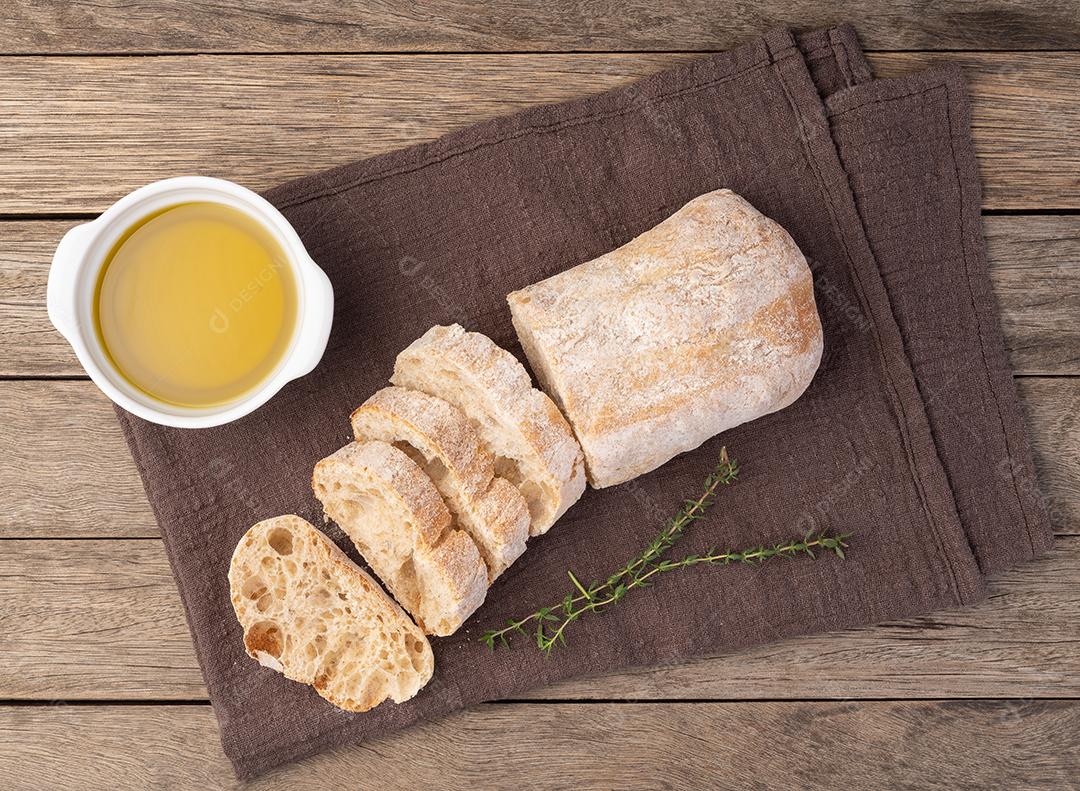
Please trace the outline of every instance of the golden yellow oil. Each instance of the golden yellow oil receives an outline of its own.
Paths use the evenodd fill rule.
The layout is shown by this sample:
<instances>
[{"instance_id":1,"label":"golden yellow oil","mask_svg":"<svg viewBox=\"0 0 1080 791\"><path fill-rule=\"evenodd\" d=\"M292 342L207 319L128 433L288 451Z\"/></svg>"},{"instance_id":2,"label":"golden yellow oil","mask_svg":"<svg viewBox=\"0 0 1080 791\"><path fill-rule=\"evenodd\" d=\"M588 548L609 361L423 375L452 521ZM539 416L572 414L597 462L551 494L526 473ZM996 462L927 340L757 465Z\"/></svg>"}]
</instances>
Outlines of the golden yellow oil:
<instances>
[{"instance_id":1,"label":"golden yellow oil","mask_svg":"<svg viewBox=\"0 0 1080 791\"><path fill-rule=\"evenodd\" d=\"M211 407L235 401L255 389L271 374L288 349L296 321L296 284L287 257L275 238L261 224L240 210L210 201L175 205L143 219L120 238L107 255L97 281L94 316L98 336L115 369L134 386L158 400L185 407Z\"/></svg>"}]
</instances>

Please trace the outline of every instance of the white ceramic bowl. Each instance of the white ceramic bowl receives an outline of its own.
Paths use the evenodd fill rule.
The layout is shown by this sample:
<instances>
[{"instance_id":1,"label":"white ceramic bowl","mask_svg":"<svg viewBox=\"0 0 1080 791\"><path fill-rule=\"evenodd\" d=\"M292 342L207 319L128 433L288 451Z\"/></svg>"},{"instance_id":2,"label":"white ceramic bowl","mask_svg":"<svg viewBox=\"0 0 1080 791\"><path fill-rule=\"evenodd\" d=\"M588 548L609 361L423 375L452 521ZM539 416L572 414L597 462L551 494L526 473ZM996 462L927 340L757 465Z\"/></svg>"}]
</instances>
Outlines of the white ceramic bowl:
<instances>
[{"instance_id":1,"label":"white ceramic bowl","mask_svg":"<svg viewBox=\"0 0 1080 791\"><path fill-rule=\"evenodd\" d=\"M48 279L47 298L48 316L55 327L70 343L87 374L109 398L133 414L155 423L186 428L218 426L249 414L275 395L285 384L312 371L322 357L330 332L333 310L333 290L328 278L309 256L295 230L271 204L252 191L228 181L206 177L178 177L151 183L120 199L95 220L72 228L61 240L55 252ZM291 342L274 371L255 389L242 398L216 407L188 408L161 402L132 385L116 370L102 348L95 329L93 314L96 282L104 259L121 235L147 215L176 204L199 201L221 203L246 213L273 234L288 257L297 288L297 317Z\"/></svg>"}]
</instances>

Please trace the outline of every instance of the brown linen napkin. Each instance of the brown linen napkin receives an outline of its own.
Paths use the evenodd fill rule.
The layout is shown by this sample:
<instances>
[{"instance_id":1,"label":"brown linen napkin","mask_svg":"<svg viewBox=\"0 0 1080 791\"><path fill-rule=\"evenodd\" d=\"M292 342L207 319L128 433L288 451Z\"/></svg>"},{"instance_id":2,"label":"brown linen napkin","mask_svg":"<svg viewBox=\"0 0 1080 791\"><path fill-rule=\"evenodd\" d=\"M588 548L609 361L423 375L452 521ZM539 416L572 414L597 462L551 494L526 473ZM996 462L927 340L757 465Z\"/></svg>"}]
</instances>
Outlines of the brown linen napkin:
<instances>
[{"instance_id":1,"label":"brown linen napkin","mask_svg":"<svg viewBox=\"0 0 1080 791\"><path fill-rule=\"evenodd\" d=\"M335 326L323 363L251 416L224 427L190 432L155 426L118 412L165 540L227 753L241 778L333 746L354 743L484 700L500 698L561 678L627 666L674 662L796 635L862 625L970 603L984 595L983 573L1033 556L1049 544L1050 530L1030 484L1034 476L996 321L979 227L979 196L962 81L953 70L873 82L851 28L843 27L799 37L777 30L741 48L686 64L617 90L484 123L435 141L287 184L270 193L335 284ZM519 354L504 294L612 249L665 218L695 195L731 187L789 230L812 264L825 334L826 358L807 394L786 410L734 429L634 482L586 495L494 585L485 604L456 636L434 641L437 675L413 701L350 715L246 657L228 598L226 572L234 543L253 522L288 511L322 522L308 485L312 464L350 439L348 412L387 381L396 353L432 325L458 321ZM605 576L647 542L714 464L722 443L740 461L743 476L684 538L679 551L773 542L819 527L854 533L848 558L683 571L574 626L568 647L545 659L529 644L493 654L476 640L484 629L563 597L569 568L585 579Z\"/></svg>"},{"instance_id":2,"label":"brown linen napkin","mask_svg":"<svg viewBox=\"0 0 1080 791\"><path fill-rule=\"evenodd\" d=\"M1048 549L1052 540L1030 460L1031 454L997 316L981 231L980 188L969 132L967 97L960 70L951 69L863 85L825 99L832 132L891 303L968 540L983 573L999 571ZM889 141L882 142L881 129L889 130Z\"/></svg>"}]
</instances>

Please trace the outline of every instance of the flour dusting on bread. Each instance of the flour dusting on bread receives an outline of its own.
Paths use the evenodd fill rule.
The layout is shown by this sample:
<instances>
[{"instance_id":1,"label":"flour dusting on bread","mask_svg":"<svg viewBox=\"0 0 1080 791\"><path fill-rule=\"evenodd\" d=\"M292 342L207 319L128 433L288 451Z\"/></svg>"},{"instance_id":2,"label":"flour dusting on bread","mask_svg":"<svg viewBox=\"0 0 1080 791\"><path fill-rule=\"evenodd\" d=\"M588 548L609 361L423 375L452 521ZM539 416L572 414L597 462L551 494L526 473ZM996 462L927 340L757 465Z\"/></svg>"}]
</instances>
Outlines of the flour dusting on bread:
<instances>
[{"instance_id":1,"label":"flour dusting on bread","mask_svg":"<svg viewBox=\"0 0 1080 791\"><path fill-rule=\"evenodd\" d=\"M508 295L513 322L530 363L542 385L563 410L583 448L590 483L597 488L618 484L647 472L725 430L790 405L807 388L819 364L823 343L810 268L789 234L730 190L720 190L697 197L670 217L617 250Z\"/></svg>"}]
</instances>

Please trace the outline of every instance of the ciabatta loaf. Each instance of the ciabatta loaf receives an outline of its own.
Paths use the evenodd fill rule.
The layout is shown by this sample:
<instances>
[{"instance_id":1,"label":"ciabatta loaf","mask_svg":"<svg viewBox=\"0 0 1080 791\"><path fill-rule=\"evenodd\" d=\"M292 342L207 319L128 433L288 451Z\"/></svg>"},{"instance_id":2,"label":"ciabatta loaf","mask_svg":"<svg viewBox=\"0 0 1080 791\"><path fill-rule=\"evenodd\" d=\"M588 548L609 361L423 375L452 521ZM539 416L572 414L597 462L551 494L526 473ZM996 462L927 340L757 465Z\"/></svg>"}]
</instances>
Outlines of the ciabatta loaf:
<instances>
[{"instance_id":1,"label":"ciabatta loaf","mask_svg":"<svg viewBox=\"0 0 1080 791\"><path fill-rule=\"evenodd\" d=\"M562 414L546 395L533 387L526 369L508 352L483 335L454 326L435 326L398 355L391 383L440 397L461 410L469 419L486 446L495 454L495 473L516 485L530 507L530 535L543 534L580 496L586 486L581 450Z\"/></svg>"},{"instance_id":2,"label":"ciabatta loaf","mask_svg":"<svg viewBox=\"0 0 1080 791\"><path fill-rule=\"evenodd\" d=\"M583 449L590 483L597 488L621 483L656 468L678 454L694 448L717 433L789 405L806 390L819 364L823 343L810 270L797 245L782 228L730 190L720 190L697 197L673 215L619 249L509 295L513 323L535 374L568 418Z\"/></svg>"},{"instance_id":3,"label":"ciabatta loaf","mask_svg":"<svg viewBox=\"0 0 1080 791\"><path fill-rule=\"evenodd\" d=\"M487 590L487 569L471 536L452 527L451 517L432 481L418 465L402 451L383 441L353 442L315 464L312 487L327 516L342 528L374 571L405 610L409 612L426 633L441 636L452 634L483 601Z\"/></svg>"},{"instance_id":4,"label":"ciabatta loaf","mask_svg":"<svg viewBox=\"0 0 1080 791\"><path fill-rule=\"evenodd\" d=\"M416 461L429 476L448 506L456 524L473 538L488 568L489 583L498 577L525 549L529 528L529 511L524 498L511 483L494 475L494 457L482 444L475 430L462 412L440 398L400 387L389 387L377 392L352 413L351 421L357 441L379 440L393 444Z\"/></svg>"},{"instance_id":5,"label":"ciabatta loaf","mask_svg":"<svg viewBox=\"0 0 1080 791\"><path fill-rule=\"evenodd\" d=\"M369 710L388 698L399 703L412 698L430 679L434 666L432 650L424 634L363 570L354 564L329 539L302 518L289 515L266 520L251 527L236 546L229 569L230 599L244 631L244 646L251 657L291 679L313 686L322 697L342 709L359 712Z\"/></svg>"}]
</instances>

